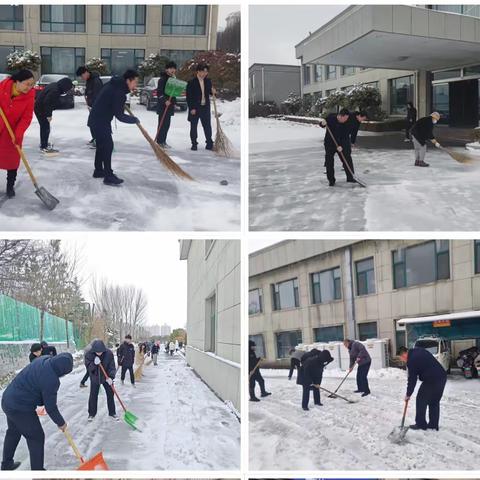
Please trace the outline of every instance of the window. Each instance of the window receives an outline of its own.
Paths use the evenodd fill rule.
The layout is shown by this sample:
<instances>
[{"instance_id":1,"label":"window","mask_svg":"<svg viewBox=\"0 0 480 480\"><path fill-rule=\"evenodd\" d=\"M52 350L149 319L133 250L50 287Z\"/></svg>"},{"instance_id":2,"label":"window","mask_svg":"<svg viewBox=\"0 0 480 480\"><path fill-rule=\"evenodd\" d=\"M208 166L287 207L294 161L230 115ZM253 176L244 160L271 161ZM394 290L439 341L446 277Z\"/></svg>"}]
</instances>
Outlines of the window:
<instances>
[{"instance_id":1,"label":"window","mask_svg":"<svg viewBox=\"0 0 480 480\"><path fill-rule=\"evenodd\" d=\"M274 310L279 310L299 307L299 301L298 282L296 278L294 279L274 284L271 285L272 293L272 301Z\"/></svg>"},{"instance_id":2,"label":"window","mask_svg":"<svg viewBox=\"0 0 480 480\"><path fill-rule=\"evenodd\" d=\"M85 32L85 5L41 5L41 32Z\"/></svg>"},{"instance_id":3,"label":"window","mask_svg":"<svg viewBox=\"0 0 480 480\"><path fill-rule=\"evenodd\" d=\"M265 358L266 354L264 338L262 334L258 334L254 335L250 335L248 340L254 341L256 345L256 353L257 357Z\"/></svg>"},{"instance_id":4,"label":"window","mask_svg":"<svg viewBox=\"0 0 480 480\"><path fill-rule=\"evenodd\" d=\"M300 329L295 331L289 331L276 333L277 353L277 358L287 358L291 349L296 347L298 344L302 343L302 333Z\"/></svg>"},{"instance_id":5,"label":"window","mask_svg":"<svg viewBox=\"0 0 480 480\"><path fill-rule=\"evenodd\" d=\"M389 80L390 92L390 113L393 115L406 115L406 108L409 101L414 101L414 90L413 75Z\"/></svg>"},{"instance_id":6,"label":"window","mask_svg":"<svg viewBox=\"0 0 480 480\"><path fill-rule=\"evenodd\" d=\"M374 88L379 89L379 81L375 81L373 82L369 82L364 85L366 85L370 86Z\"/></svg>"},{"instance_id":7,"label":"window","mask_svg":"<svg viewBox=\"0 0 480 480\"><path fill-rule=\"evenodd\" d=\"M342 66L341 69L341 75L344 76L353 75L355 72L355 67L353 66Z\"/></svg>"},{"instance_id":8,"label":"window","mask_svg":"<svg viewBox=\"0 0 480 480\"><path fill-rule=\"evenodd\" d=\"M395 333L396 349L398 350L399 347L403 346L407 346L406 343L406 331L404 330L397 330Z\"/></svg>"},{"instance_id":9,"label":"window","mask_svg":"<svg viewBox=\"0 0 480 480\"><path fill-rule=\"evenodd\" d=\"M85 64L85 48L51 47L41 47L41 68L42 74L64 74L73 79L76 77L76 68Z\"/></svg>"},{"instance_id":10,"label":"window","mask_svg":"<svg viewBox=\"0 0 480 480\"><path fill-rule=\"evenodd\" d=\"M162 35L206 35L207 7L206 5L164 5L162 9Z\"/></svg>"},{"instance_id":11,"label":"window","mask_svg":"<svg viewBox=\"0 0 480 480\"><path fill-rule=\"evenodd\" d=\"M449 123L449 87L448 82L444 84L438 84L432 85L432 102L433 110L439 112L441 115L440 123Z\"/></svg>"},{"instance_id":12,"label":"window","mask_svg":"<svg viewBox=\"0 0 480 480\"><path fill-rule=\"evenodd\" d=\"M324 343L335 341L341 341L344 339L343 326L339 325L340 326L334 326L314 328L314 332L315 342L326 342Z\"/></svg>"},{"instance_id":13,"label":"window","mask_svg":"<svg viewBox=\"0 0 480 480\"><path fill-rule=\"evenodd\" d=\"M474 240L474 268L475 274L479 274L480 272L480 240Z\"/></svg>"},{"instance_id":14,"label":"window","mask_svg":"<svg viewBox=\"0 0 480 480\"><path fill-rule=\"evenodd\" d=\"M311 76L310 69L310 65L303 65L303 84L305 85L309 85L311 82Z\"/></svg>"},{"instance_id":15,"label":"window","mask_svg":"<svg viewBox=\"0 0 480 480\"><path fill-rule=\"evenodd\" d=\"M337 79L336 78L336 66L334 66L328 65L326 69L326 76L327 80Z\"/></svg>"},{"instance_id":16,"label":"window","mask_svg":"<svg viewBox=\"0 0 480 480\"><path fill-rule=\"evenodd\" d=\"M462 75L462 70L460 69L452 69L450 70L446 70L438 71L433 73L432 76L433 81L443 80L448 79L453 79L460 78Z\"/></svg>"},{"instance_id":17,"label":"window","mask_svg":"<svg viewBox=\"0 0 480 480\"><path fill-rule=\"evenodd\" d=\"M252 315L257 314L263 312L263 304L262 293L261 289L253 289L249 291L249 315Z\"/></svg>"},{"instance_id":18,"label":"window","mask_svg":"<svg viewBox=\"0 0 480 480\"><path fill-rule=\"evenodd\" d=\"M376 292L375 283L374 263L374 259L375 258L372 257L362 260L356 262L356 274L357 294L358 296L371 294Z\"/></svg>"},{"instance_id":19,"label":"window","mask_svg":"<svg viewBox=\"0 0 480 480\"><path fill-rule=\"evenodd\" d=\"M195 50L170 50L162 49L160 54L175 62L180 69L184 64L195 56L196 52Z\"/></svg>"},{"instance_id":20,"label":"window","mask_svg":"<svg viewBox=\"0 0 480 480\"><path fill-rule=\"evenodd\" d=\"M368 339L377 338L377 322L369 322L367 323L359 323L358 325L359 339L360 341L364 341Z\"/></svg>"},{"instance_id":21,"label":"window","mask_svg":"<svg viewBox=\"0 0 480 480\"><path fill-rule=\"evenodd\" d=\"M480 5L431 5L431 9L439 11L454 13L472 16L480 17Z\"/></svg>"},{"instance_id":22,"label":"window","mask_svg":"<svg viewBox=\"0 0 480 480\"><path fill-rule=\"evenodd\" d=\"M216 353L216 332L217 328L216 321L216 295L214 294L205 300L205 351Z\"/></svg>"},{"instance_id":23,"label":"window","mask_svg":"<svg viewBox=\"0 0 480 480\"><path fill-rule=\"evenodd\" d=\"M475 75L473 76L477 76L480 75L480 65L474 65L476 66L465 67L463 72L463 76L465 77Z\"/></svg>"},{"instance_id":24,"label":"window","mask_svg":"<svg viewBox=\"0 0 480 480\"><path fill-rule=\"evenodd\" d=\"M315 65L314 72L314 81L317 82L322 82L323 78L323 65Z\"/></svg>"},{"instance_id":25,"label":"window","mask_svg":"<svg viewBox=\"0 0 480 480\"><path fill-rule=\"evenodd\" d=\"M449 244L448 240L437 240L398 250L392 252L394 289L423 284L450 278L449 253Z\"/></svg>"},{"instance_id":26,"label":"window","mask_svg":"<svg viewBox=\"0 0 480 480\"><path fill-rule=\"evenodd\" d=\"M24 48L20 46L0 46L0 72L3 72L2 73L7 71L7 64L6 57L10 54L16 51L20 51Z\"/></svg>"},{"instance_id":27,"label":"window","mask_svg":"<svg viewBox=\"0 0 480 480\"><path fill-rule=\"evenodd\" d=\"M113 75L121 75L128 69L137 69L139 64L144 60L145 51L140 49L101 49L101 57L106 63L110 73Z\"/></svg>"},{"instance_id":28,"label":"window","mask_svg":"<svg viewBox=\"0 0 480 480\"><path fill-rule=\"evenodd\" d=\"M102 5L102 33L127 34L145 34L146 32L145 26L146 12L146 6L142 5Z\"/></svg>"},{"instance_id":29,"label":"window","mask_svg":"<svg viewBox=\"0 0 480 480\"><path fill-rule=\"evenodd\" d=\"M311 281L312 299L312 303L316 304L323 303L327 303L336 300L341 299L341 277L340 268L336 266L336 268L317 273L310 274Z\"/></svg>"},{"instance_id":30,"label":"window","mask_svg":"<svg viewBox=\"0 0 480 480\"><path fill-rule=\"evenodd\" d=\"M22 31L24 30L23 13L23 6L4 5L0 5L0 30L17 30Z\"/></svg>"}]
</instances>

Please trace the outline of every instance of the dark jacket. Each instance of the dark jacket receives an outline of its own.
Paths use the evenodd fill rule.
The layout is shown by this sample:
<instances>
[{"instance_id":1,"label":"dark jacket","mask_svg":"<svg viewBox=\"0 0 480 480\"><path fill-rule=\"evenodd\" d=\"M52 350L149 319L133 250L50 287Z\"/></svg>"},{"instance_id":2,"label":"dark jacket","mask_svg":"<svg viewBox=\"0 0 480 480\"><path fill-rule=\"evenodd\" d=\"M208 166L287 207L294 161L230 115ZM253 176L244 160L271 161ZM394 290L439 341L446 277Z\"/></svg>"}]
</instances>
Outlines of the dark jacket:
<instances>
[{"instance_id":1,"label":"dark jacket","mask_svg":"<svg viewBox=\"0 0 480 480\"><path fill-rule=\"evenodd\" d=\"M251 373L256 366L260 360L261 358L256 356L256 353L250 349L249 354L249 373Z\"/></svg>"},{"instance_id":2,"label":"dark jacket","mask_svg":"<svg viewBox=\"0 0 480 480\"><path fill-rule=\"evenodd\" d=\"M66 93L73 88L73 82L67 77L66 77L56 82L49 84L37 95L34 108L35 114L40 117L51 117L54 110L58 108L61 95Z\"/></svg>"},{"instance_id":3,"label":"dark jacket","mask_svg":"<svg viewBox=\"0 0 480 480\"><path fill-rule=\"evenodd\" d=\"M347 122L347 125L350 131L349 130L349 135L351 144L355 144L359 129L360 129L361 122L358 121L356 117L355 113L351 113Z\"/></svg>"},{"instance_id":4,"label":"dark jacket","mask_svg":"<svg viewBox=\"0 0 480 480\"><path fill-rule=\"evenodd\" d=\"M303 355L301 362L301 366L298 372L297 379L297 383L306 387L308 387L314 384L321 384L323 376L323 371L326 365L333 361L329 351L325 350L321 351L314 349Z\"/></svg>"},{"instance_id":5,"label":"dark jacket","mask_svg":"<svg viewBox=\"0 0 480 480\"><path fill-rule=\"evenodd\" d=\"M351 342L348 348L350 357L350 368L352 368L356 362L360 366L365 365L371 362L371 358L368 352L365 347L361 342L357 341L351 341Z\"/></svg>"},{"instance_id":6,"label":"dark jacket","mask_svg":"<svg viewBox=\"0 0 480 480\"><path fill-rule=\"evenodd\" d=\"M110 378L114 379L116 374L116 369L114 356L111 350L107 349L102 340L95 340L92 344L91 349L85 355L85 365L89 373L90 381L95 384L101 384L105 383L106 379L99 365L95 365L94 361L97 356L95 352L103 352L99 357L104 368L107 374Z\"/></svg>"},{"instance_id":7,"label":"dark jacket","mask_svg":"<svg viewBox=\"0 0 480 480\"><path fill-rule=\"evenodd\" d=\"M7 387L2 398L2 409L6 412L10 411L17 412L34 412L37 406L44 405L48 414L54 423L60 426L64 425L65 421L58 409L57 404L57 393L60 386L60 382L59 378L71 372L73 368L73 356L69 353L62 353L55 357L40 357L22 370Z\"/></svg>"},{"instance_id":8,"label":"dark jacket","mask_svg":"<svg viewBox=\"0 0 480 480\"><path fill-rule=\"evenodd\" d=\"M92 107L100 91L103 87L103 83L100 76L97 72L90 72L90 76L86 83L85 90L85 94L86 102L89 107Z\"/></svg>"},{"instance_id":9,"label":"dark jacket","mask_svg":"<svg viewBox=\"0 0 480 480\"><path fill-rule=\"evenodd\" d=\"M135 348L132 343L128 344L127 342L123 342L121 346L117 350L118 364L124 367L128 368L134 366L135 354Z\"/></svg>"},{"instance_id":10,"label":"dark jacket","mask_svg":"<svg viewBox=\"0 0 480 480\"><path fill-rule=\"evenodd\" d=\"M202 92L199 81L196 76L187 83L186 94L186 98L188 107L190 112L193 108L197 110L201 107ZM210 111L210 97L212 94L212 82L207 76L204 80L204 85L205 107ZM189 117L191 115L189 111Z\"/></svg>"},{"instance_id":11,"label":"dark jacket","mask_svg":"<svg viewBox=\"0 0 480 480\"><path fill-rule=\"evenodd\" d=\"M48 345L44 345L46 346L42 346L42 356L56 356L57 354L57 352L56 347Z\"/></svg>"},{"instance_id":12,"label":"dark jacket","mask_svg":"<svg viewBox=\"0 0 480 480\"><path fill-rule=\"evenodd\" d=\"M29 360L31 364L35 359L40 358L42 357L38 357L33 354L34 353L30 353L29 356Z\"/></svg>"},{"instance_id":13,"label":"dark jacket","mask_svg":"<svg viewBox=\"0 0 480 480\"><path fill-rule=\"evenodd\" d=\"M429 117L424 117L418 120L413 126L411 130L411 133L415 138L421 145L425 145L427 140L430 140L434 138L433 131L433 125L434 127L432 116L427 116Z\"/></svg>"},{"instance_id":14,"label":"dark jacket","mask_svg":"<svg viewBox=\"0 0 480 480\"><path fill-rule=\"evenodd\" d=\"M336 114L333 113L328 115L326 119L327 125L335 138L339 146L346 148L350 148L350 128L348 124L348 121L342 124L343 123L338 122ZM324 143L326 150L335 150L336 152L336 147L335 143L331 137L330 133L326 130L324 139Z\"/></svg>"},{"instance_id":15,"label":"dark jacket","mask_svg":"<svg viewBox=\"0 0 480 480\"><path fill-rule=\"evenodd\" d=\"M447 378L447 375L444 369L431 353L423 348L417 347L409 350L408 354L407 367L408 373L407 396L411 396L414 392L417 380L428 383L436 383L445 382Z\"/></svg>"},{"instance_id":16,"label":"dark jacket","mask_svg":"<svg viewBox=\"0 0 480 480\"><path fill-rule=\"evenodd\" d=\"M111 133L111 122L115 116L120 122L134 124L139 120L135 117L124 113L124 109L129 91L127 84L123 77L114 76L100 91L89 115L88 126L93 128L98 133L102 134Z\"/></svg>"},{"instance_id":17,"label":"dark jacket","mask_svg":"<svg viewBox=\"0 0 480 480\"><path fill-rule=\"evenodd\" d=\"M155 343L151 348L151 352L153 356L153 354L157 354L159 353L160 347L157 345Z\"/></svg>"},{"instance_id":18,"label":"dark jacket","mask_svg":"<svg viewBox=\"0 0 480 480\"><path fill-rule=\"evenodd\" d=\"M175 109L174 105L176 104L176 97L168 97L165 93L165 89L167 82L170 77L166 72L163 72L160 77L157 88L157 114L163 114L165 106L165 103L169 98L171 102L167 114L174 115L174 111Z\"/></svg>"},{"instance_id":19,"label":"dark jacket","mask_svg":"<svg viewBox=\"0 0 480 480\"><path fill-rule=\"evenodd\" d=\"M416 122L417 118L417 111L414 107L412 108L408 108L407 106L407 118L406 116L407 122L408 124L412 125Z\"/></svg>"}]
</instances>

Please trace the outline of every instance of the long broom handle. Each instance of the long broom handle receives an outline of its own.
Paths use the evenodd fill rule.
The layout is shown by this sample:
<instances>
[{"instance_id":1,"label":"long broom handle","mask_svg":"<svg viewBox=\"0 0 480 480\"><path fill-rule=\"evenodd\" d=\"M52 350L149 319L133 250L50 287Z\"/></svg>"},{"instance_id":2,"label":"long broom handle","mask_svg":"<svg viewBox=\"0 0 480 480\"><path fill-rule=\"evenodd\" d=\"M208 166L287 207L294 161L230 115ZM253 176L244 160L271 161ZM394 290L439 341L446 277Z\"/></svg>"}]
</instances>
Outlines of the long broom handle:
<instances>
[{"instance_id":1,"label":"long broom handle","mask_svg":"<svg viewBox=\"0 0 480 480\"><path fill-rule=\"evenodd\" d=\"M403 413L401 425L402 429L404 427L406 416L409 400L405 400L404 408Z\"/></svg>"},{"instance_id":2,"label":"long broom handle","mask_svg":"<svg viewBox=\"0 0 480 480\"><path fill-rule=\"evenodd\" d=\"M85 461L73 440L73 439L68 430L66 430L63 432L69 444L74 452L74 453L77 458L82 464L86 462Z\"/></svg>"},{"instance_id":3,"label":"long broom handle","mask_svg":"<svg viewBox=\"0 0 480 480\"><path fill-rule=\"evenodd\" d=\"M111 386L111 387L114 393L122 407L125 413L127 410L123 402L119 396L113 384L113 382ZM99 366L102 371L107 380L108 379L110 378L104 368L101 362L99 365Z\"/></svg>"},{"instance_id":4,"label":"long broom handle","mask_svg":"<svg viewBox=\"0 0 480 480\"><path fill-rule=\"evenodd\" d=\"M339 146L336 139L335 138L328 125L329 124L325 125L325 126L333 141L336 147L342 161L342 162L352 176L354 177L354 174L344 156L343 151L338 151Z\"/></svg>"},{"instance_id":5,"label":"long broom handle","mask_svg":"<svg viewBox=\"0 0 480 480\"><path fill-rule=\"evenodd\" d=\"M151 142L153 142L153 140L150 136L146 129L142 126L140 122L136 123L136 124L139 129L145 137L146 138ZM125 106L125 110L129 113L129 115L133 116L133 114L131 110L128 106Z\"/></svg>"},{"instance_id":6,"label":"long broom handle","mask_svg":"<svg viewBox=\"0 0 480 480\"><path fill-rule=\"evenodd\" d=\"M37 181L33 173L21 147L16 143L15 135L10 125L2 108L0 106L0 115L5 124L11 138L12 142L16 148L32 181L35 187L38 189Z\"/></svg>"}]
</instances>

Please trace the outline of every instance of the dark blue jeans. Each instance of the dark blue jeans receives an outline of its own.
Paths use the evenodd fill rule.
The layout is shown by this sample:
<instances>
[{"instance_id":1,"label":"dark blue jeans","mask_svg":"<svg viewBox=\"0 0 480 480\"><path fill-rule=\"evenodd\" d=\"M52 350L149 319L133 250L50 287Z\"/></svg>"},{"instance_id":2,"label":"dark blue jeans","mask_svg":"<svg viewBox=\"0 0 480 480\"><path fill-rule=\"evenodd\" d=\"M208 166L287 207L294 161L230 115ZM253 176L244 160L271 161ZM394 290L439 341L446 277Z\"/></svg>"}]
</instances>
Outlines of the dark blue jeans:
<instances>
[{"instance_id":1,"label":"dark blue jeans","mask_svg":"<svg viewBox=\"0 0 480 480\"><path fill-rule=\"evenodd\" d=\"M114 145L113 143L112 134L109 132L100 131L100 132L93 128L94 137L96 141L95 164L94 163L95 170L104 171L107 176L113 174L111 162Z\"/></svg>"},{"instance_id":2,"label":"dark blue jeans","mask_svg":"<svg viewBox=\"0 0 480 480\"><path fill-rule=\"evenodd\" d=\"M317 405L321 404L320 391L318 388L311 386L305 386L304 384L303 388L302 401L302 408L308 408L309 401L310 395L310 391L313 391L314 404Z\"/></svg>"},{"instance_id":3,"label":"dark blue jeans","mask_svg":"<svg viewBox=\"0 0 480 480\"><path fill-rule=\"evenodd\" d=\"M100 386L98 383L93 383L91 380L90 385L90 392L88 410L89 416L95 417L97 413L98 398ZM115 415L116 413L114 398L114 394L112 389L110 385L106 383L103 384L107 398L107 406L109 415Z\"/></svg>"},{"instance_id":4,"label":"dark blue jeans","mask_svg":"<svg viewBox=\"0 0 480 480\"><path fill-rule=\"evenodd\" d=\"M359 366L358 365L356 381L357 379L357 388L360 392L369 393L370 393L369 385L367 376L371 365L371 362L367 362L369 363Z\"/></svg>"},{"instance_id":5,"label":"dark blue jeans","mask_svg":"<svg viewBox=\"0 0 480 480\"><path fill-rule=\"evenodd\" d=\"M422 428L430 428L437 429L439 428L440 406L440 401L443 395L446 382L446 378L445 380L434 383L423 382L418 391L416 399L416 425ZM427 406L429 410L429 421L427 425L426 416Z\"/></svg>"}]
</instances>

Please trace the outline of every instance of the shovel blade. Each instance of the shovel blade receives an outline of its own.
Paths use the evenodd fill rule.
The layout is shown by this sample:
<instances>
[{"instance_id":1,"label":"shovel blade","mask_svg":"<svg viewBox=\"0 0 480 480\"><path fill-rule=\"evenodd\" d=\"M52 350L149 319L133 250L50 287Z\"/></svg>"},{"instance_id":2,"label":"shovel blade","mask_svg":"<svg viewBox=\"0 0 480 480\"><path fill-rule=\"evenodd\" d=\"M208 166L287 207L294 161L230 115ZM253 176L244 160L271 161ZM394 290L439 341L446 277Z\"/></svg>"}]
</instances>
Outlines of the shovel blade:
<instances>
[{"instance_id":1,"label":"shovel blade","mask_svg":"<svg viewBox=\"0 0 480 480\"><path fill-rule=\"evenodd\" d=\"M403 443L409 427L395 427L389 435L388 438L392 443L399 444Z\"/></svg>"},{"instance_id":2,"label":"shovel blade","mask_svg":"<svg viewBox=\"0 0 480 480\"><path fill-rule=\"evenodd\" d=\"M110 470L104 459L102 451L96 455L82 464L77 470L83 470L96 471L94 470L103 471Z\"/></svg>"},{"instance_id":3,"label":"shovel blade","mask_svg":"<svg viewBox=\"0 0 480 480\"><path fill-rule=\"evenodd\" d=\"M131 412L129 411L125 411L124 416L124 420L128 425L137 430L140 430L138 424L139 420L138 417Z\"/></svg>"},{"instance_id":4,"label":"shovel blade","mask_svg":"<svg viewBox=\"0 0 480 480\"><path fill-rule=\"evenodd\" d=\"M59 203L59 200L51 194L43 187L38 187L35 191L36 194L49 210L54 210Z\"/></svg>"}]
</instances>

